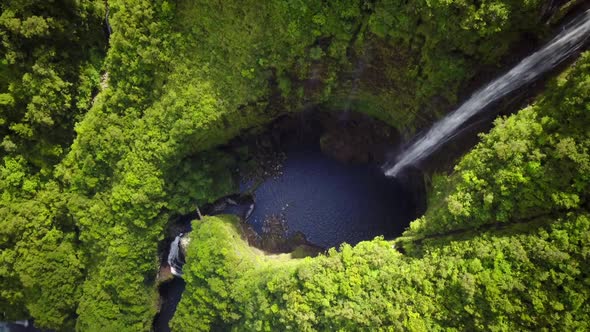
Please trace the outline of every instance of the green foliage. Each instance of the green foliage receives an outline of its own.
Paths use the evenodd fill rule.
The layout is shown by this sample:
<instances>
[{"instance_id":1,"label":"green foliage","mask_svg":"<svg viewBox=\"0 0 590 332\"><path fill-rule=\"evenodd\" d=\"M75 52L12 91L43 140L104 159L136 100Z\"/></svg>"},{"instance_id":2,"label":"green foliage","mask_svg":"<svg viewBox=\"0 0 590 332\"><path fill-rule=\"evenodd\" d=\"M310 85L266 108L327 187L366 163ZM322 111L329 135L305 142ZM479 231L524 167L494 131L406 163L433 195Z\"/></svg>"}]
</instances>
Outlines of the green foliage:
<instances>
[{"instance_id":1,"label":"green foliage","mask_svg":"<svg viewBox=\"0 0 590 332\"><path fill-rule=\"evenodd\" d=\"M187 287L194 296L183 298L182 307L178 312L171 326L177 330L207 330L209 326L217 323L221 320L233 320L237 316L235 305L232 301L230 292L225 283L233 283L241 274L250 269L253 263L253 259L249 254L251 250L240 238L239 225L235 217L209 217L201 221L194 221L193 225L197 232L192 236L187 255L194 258L182 269L188 271L186 280Z\"/></svg>"},{"instance_id":2,"label":"green foliage","mask_svg":"<svg viewBox=\"0 0 590 332\"><path fill-rule=\"evenodd\" d=\"M176 12L180 20L181 31L191 37L182 45L193 57L197 57L201 66L207 66L207 75L215 80L221 93L230 103L237 101L243 104L263 98L269 93L268 79L292 79L294 83L319 76L313 72L323 71L319 79L325 81L339 66L347 64L346 51L354 32L358 27L366 5L364 1L352 0L322 3L311 1L287 2L281 1L259 2L255 1L214 3L207 1L179 1ZM314 61L324 60L322 64L314 65Z\"/></svg>"},{"instance_id":3,"label":"green foliage","mask_svg":"<svg viewBox=\"0 0 590 332\"><path fill-rule=\"evenodd\" d=\"M3 194L0 203L1 226L2 231L0 241L2 269L0 274L3 320L20 319L31 315L35 318L37 326L41 327L67 330L73 328L73 319L80 295L80 285L83 279L84 260L78 247L78 243L73 230L73 221L67 213L66 200L63 193L55 182L49 182L40 186L35 178L24 178L27 169L22 168L24 161L20 165L11 160L5 158L5 165L2 169L2 183L11 185L2 189ZM21 199L20 194L26 197ZM18 167L22 167L15 173Z\"/></svg>"},{"instance_id":4,"label":"green foliage","mask_svg":"<svg viewBox=\"0 0 590 332\"><path fill-rule=\"evenodd\" d=\"M408 132L426 123L456 101L460 86L474 75L481 64L494 64L524 32L537 32L541 1L330 1L290 1L244 2L108 0L112 33L104 60L102 26L106 9L104 1L13 1L0 3L0 146L0 321L33 317L40 327L61 330L102 331L150 331L158 300L154 280L158 266L157 247L170 216L184 214L233 190L234 159L222 150L212 150L248 129L261 127L281 114L301 110L305 105L323 103L334 108L354 107ZM315 260L263 255L243 242L235 220L228 217L209 218L195 225L186 268L187 290L172 324L175 329L190 331L224 327L253 330L346 330L387 328L416 330L457 329L587 329L587 237L588 139L587 135L588 55L538 103L510 119L498 120L497 127L463 162L434 199L427 217L413 223L407 237L412 243L411 257L401 255L382 239L341 248ZM474 235L453 243L448 237L423 239L441 232L474 228L497 220L514 228ZM521 234L516 223L543 216L543 227Z\"/></svg>"},{"instance_id":5,"label":"green foliage","mask_svg":"<svg viewBox=\"0 0 590 332\"><path fill-rule=\"evenodd\" d=\"M569 71L557 82L553 84L541 100L512 116L496 120L494 130L481 136L482 141L461 160L450 180L454 184L450 192L442 188L442 183L433 191L439 193L437 198L432 201L429 213L416 224L412 225L407 235L420 236L460 229L472 228L491 223L517 222L540 216L552 215L582 208L588 201L590 158L590 139L587 129L590 118L587 111L590 95L588 87L590 60L590 53L585 53L573 69Z\"/></svg>"},{"instance_id":6,"label":"green foliage","mask_svg":"<svg viewBox=\"0 0 590 332\"><path fill-rule=\"evenodd\" d=\"M492 231L470 236L458 241L428 242L423 256L414 258L404 256L391 247L391 243L378 238L352 247L344 244L338 252L332 248L327 255L311 259L270 261L261 253L255 257L235 227L235 221L222 218L209 218L196 224L191 237L185 274L187 286L172 323L172 328L177 331L209 330L213 327L236 330L401 330L422 331L455 329L460 330L491 329L495 330L542 329L575 330L588 328L588 299L590 295L587 278L588 268L584 262L588 255L590 215L572 213L563 218L552 221L551 225L520 234L514 230L500 232Z\"/></svg>"},{"instance_id":7,"label":"green foliage","mask_svg":"<svg viewBox=\"0 0 590 332\"><path fill-rule=\"evenodd\" d=\"M457 103L457 98L465 82L474 76L484 65L491 66L496 65L512 44L518 41L523 32L541 33L538 24L543 1L496 0L483 2L467 0L456 1L426 0L408 2L395 0L377 1L368 22L368 31L375 35L368 35L367 45L360 46L359 52L375 59L365 70L367 79L361 77L360 88L364 94L370 94L369 100L376 100L379 111L395 118L390 123L404 132L412 133L417 127L429 125L432 120Z\"/></svg>"},{"instance_id":8,"label":"green foliage","mask_svg":"<svg viewBox=\"0 0 590 332\"><path fill-rule=\"evenodd\" d=\"M100 31L101 6L90 2L84 5L65 1L59 1L50 4L30 1L7 1L0 5L2 9L0 20L2 46L0 53L4 68L0 86L0 133L2 139L0 155L22 155L38 169L48 170L57 162L71 142L73 135L73 127L75 119L89 108L90 95L97 85L97 80L86 83L83 91L77 88L101 67L98 59L104 45Z\"/></svg>"},{"instance_id":9,"label":"green foliage","mask_svg":"<svg viewBox=\"0 0 590 332\"><path fill-rule=\"evenodd\" d=\"M85 259L79 247L75 224L68 210L68 196L59 183L52 178L53 168L69 148L74 136L73 125L88 109L98 84L97 80L104 44L100 26L103 13L101 2L40 1L4 1L0 6L0 37L2 44L0 51L0 154L2 160L0 167L0 252L0 320L5 321L34 317L37 326L58 330L72 330L81 293L80 285L84 279Z\"/></svg>"}]
</instances>

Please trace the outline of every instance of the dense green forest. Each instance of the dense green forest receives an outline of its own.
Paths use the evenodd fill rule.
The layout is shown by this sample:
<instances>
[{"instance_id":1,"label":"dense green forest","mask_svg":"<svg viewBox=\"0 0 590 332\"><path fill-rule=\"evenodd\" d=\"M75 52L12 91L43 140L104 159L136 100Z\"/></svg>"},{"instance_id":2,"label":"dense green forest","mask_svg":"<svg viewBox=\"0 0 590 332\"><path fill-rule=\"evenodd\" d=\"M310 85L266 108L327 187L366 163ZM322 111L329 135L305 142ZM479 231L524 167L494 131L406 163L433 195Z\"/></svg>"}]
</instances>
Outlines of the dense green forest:
<instances>
[{"instance_id":1,"label":"dense green forest","mask_svg":"<svg viewBox=\"0 0 590 332\"><path fill-rule=\"evenodd\" d=\"M253 330L372 330L387 327L424 331L447 329L470 330L585 330L589 328L590 267L587 263L590 245L590 214L588 203L590 138L588 134L590 95L590 52L586 52L573 69L552 85L537 103L508 118L498 119L493 130L481 137L482 141L460 161L453 175L437 177L427 214L412 223L409 230L395 242L378 239L352 247L345 244L339 250L331 249L326 256L301 260L268 259L248 250L248 245L240 237L236 221L226 217L194 221L195 229L189 249L186 275L188 296L184 296L173 322L173 329L185 331L204 330L223 324ZM406 254L401 254L394 246L402 246Z\"/></svg>"},{"instance_id":2,"label":"dense green forest","mask_svg":"<svg viewBox=\"0 0 590 332\"><path fill-rule=\"evenodd\" d=\"M513 62L510 51L525 43L543 42L550 34L548 0L417 0L263 1L137 0L1 0L0 5L0 157L0 321L34 318L37 327L68 331L149 331L158 308L158 247L170 219L236 190L231 175L237 157L217 147L247 131L257 131L281 115L299 112L318 105L327 110L353 109L384 121L407 138L432 124L477 87L472 83L503 69L503 64ZM590 217L588 195L590 176L590 53L586 52L558 77L553 79L531 105L509 117L497 119L494 128L460 160L451 174L432 174L427 214L413 222L403 236L391 242L378 238L352 247L346 244L318 257L295 260L285 256L266 256L246 244L232 216L210 217L194 222L185 270L187 287L170 327L179 331L216 329L275 330L393 329L588 330L590 321L589 292Z\"/></svg>"}]
</instances>

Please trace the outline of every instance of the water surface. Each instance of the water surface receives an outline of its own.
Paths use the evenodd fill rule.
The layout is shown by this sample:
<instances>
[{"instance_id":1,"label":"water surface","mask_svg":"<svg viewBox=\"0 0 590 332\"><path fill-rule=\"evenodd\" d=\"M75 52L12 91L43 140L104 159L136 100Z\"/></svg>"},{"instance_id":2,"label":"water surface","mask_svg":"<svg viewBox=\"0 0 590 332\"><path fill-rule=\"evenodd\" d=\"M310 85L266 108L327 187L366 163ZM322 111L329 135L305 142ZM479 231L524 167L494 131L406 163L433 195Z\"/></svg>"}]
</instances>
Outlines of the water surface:
<instances>
[{"instance_id":1,"label":"water surface","mask_svg":"<svg viewBox=\"0 0 590 332\"><path fill-rule=\"evenodd\" d=\"M354 244L383 234L386 238L400 235L413 217L413 203L403 187L395 179L387 178L376 165L354 165L342 163L323 154L315 143L286 148L286 157L281 176L268 179L259 186L255 192L255 209L248 221L256 231L261 232L264 220L273 215L282 215L287 222L289 233L299 231L306 235L307 239L314 244L327 248L337 246L343 242ZM241 183L242 190L246 190L251 183Z\"/></svg>"}]
</instances>

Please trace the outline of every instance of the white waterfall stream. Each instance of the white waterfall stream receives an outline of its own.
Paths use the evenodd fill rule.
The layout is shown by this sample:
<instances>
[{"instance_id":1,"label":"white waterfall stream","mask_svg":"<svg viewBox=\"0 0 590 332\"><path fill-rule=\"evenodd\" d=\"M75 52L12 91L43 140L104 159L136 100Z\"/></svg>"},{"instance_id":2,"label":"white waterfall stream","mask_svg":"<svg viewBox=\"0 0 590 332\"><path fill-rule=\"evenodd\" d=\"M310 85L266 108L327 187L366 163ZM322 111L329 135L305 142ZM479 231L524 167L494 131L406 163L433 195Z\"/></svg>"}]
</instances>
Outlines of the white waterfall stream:
<instances>
[{"instance_id":1,"label":"white waterfall stream","mask_svg":"<svg viewBox=\"0 0 590 332\"><path fill-rule=\"evenodd\" d=\"M542 48L523 60L508 72L476 92L461 106L433 125L433 127L411 145L394 160L383 167L386 176L395 177L403 169L410 165L415 164L428 156L451 138L462 125L489 105L528 83L532 82L541 75L554 68L574 53L581 49L590 36L590 9L571 22L555 37Z\"/></svg>"},{"instance_id":2,"label":"white waterfall stream","mask_svg":"<svg viewBox=\"0 0 590 332\"><path fill-rule=\"evenodd\" d=\"M180 244L181 239L184 233L180 233L179 235L175 237L174 241L171 243L167 261L171 269L171 273L176 276L182 276L182 267L184 264L184 258L181 251Z\"/></svg>"}]
</instances>

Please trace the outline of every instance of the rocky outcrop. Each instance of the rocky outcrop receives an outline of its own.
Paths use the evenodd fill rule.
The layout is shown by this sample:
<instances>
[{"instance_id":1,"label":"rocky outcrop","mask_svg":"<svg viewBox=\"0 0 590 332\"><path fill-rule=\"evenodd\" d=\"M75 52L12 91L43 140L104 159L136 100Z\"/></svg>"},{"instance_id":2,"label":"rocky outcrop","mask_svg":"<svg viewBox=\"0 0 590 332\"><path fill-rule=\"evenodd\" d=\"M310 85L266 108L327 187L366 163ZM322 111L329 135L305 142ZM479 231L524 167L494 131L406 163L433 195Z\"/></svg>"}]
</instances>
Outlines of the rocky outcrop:
<instances>
[{"instance_id":1,"label":"rocky outcrop","mask_svg":"<svg viewBox=\"0 0 590 332\"><path fill-rule=\"evenodd\" d=\"M427 193L424 174L420 169L413 167L406 168L397 178L403 186L410 199L411 208L416 218L421 216L427 211Z\"/></svg>"},{"instance_id":2,"label":"rocky outcrop","mask_svg":"<svg viewBox=\"0 0 590 332\"><path fill-rule=\"evenodd\" d=\"M320 138L320 145L323 153L330 156L339 161L347 163L368 163L375 162L379 163L383 162L388 149L391 148L392 142L397 141L398 136L393 129L382 124L372 121L348 121L339 126L335 126L327 130Z\"/></svg>"},{"instance_id":3,"label":"rocky outcrop","mask_svg":"<svg viewBox=\"0 0 590 332\"><path fill-rule=\"evenodd\" d=\"M265 220L261 235L258 233L248 224L243 223L243 230L249 244L269 253L294 253L295 257L315 256L324 250L324 249L309 242L303 233L298 231L292 234L289 234L285 218L281 215L274 215L269 217Z\"/></svg>"}]
</instances>

